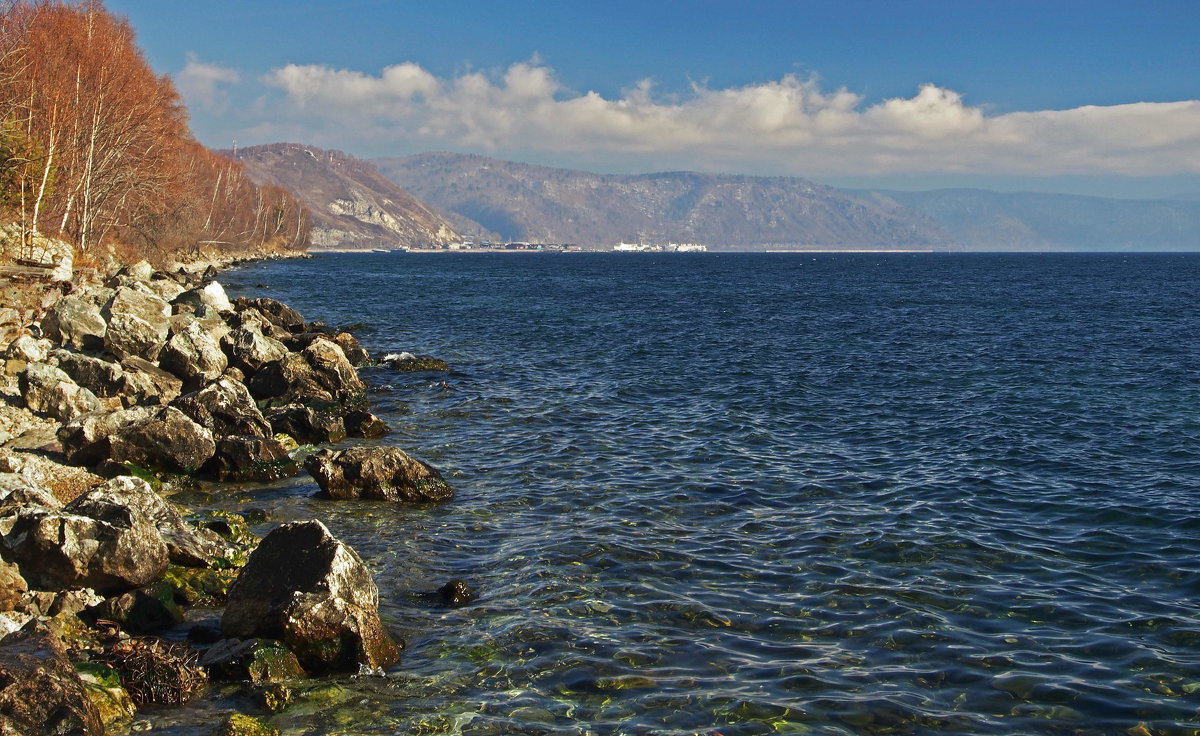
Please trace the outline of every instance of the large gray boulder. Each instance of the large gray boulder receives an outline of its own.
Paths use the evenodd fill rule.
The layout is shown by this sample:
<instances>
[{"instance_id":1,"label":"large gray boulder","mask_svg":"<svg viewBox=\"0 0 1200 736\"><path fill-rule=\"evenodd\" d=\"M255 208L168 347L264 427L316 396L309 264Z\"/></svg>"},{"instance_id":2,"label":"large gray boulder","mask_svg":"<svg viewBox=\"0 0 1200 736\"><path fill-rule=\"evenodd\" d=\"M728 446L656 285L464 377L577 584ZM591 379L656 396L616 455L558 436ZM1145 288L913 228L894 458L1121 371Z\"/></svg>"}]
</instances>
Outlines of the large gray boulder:
<instances>
[{"instance_id":1,"label":"large gray boulder","mask_svg":"<svg viewBox=\"0 0 1200 736\"><path fill-rule=\"evenodd\" d=\"M121 366L124 373L124 384L121 395L127 406L156 404L167 405L182 393L183 381L171 373L162 369L155 364L141 357L131 356L121 360Z\"/></svg>"},{"instance_id":2,"label":"large gray boulder","mask_svg":"<svg viewBox=\"0 0 1200 736\"><path fill-rule=\"evenodd\" d=\"M185 385L198 386L215 379L224 373L228 366L228 359L223 351L217 338L198 321L192 320L181 330L169 339L159 355L159 366L184 380Z\"/></svg>"},{"instance_id":3,"label":"large gray boulder","mask_svg":"<svg viewBox=\"0 0 1200 736\"><path fill-rule=\"evenodd\" d=\"M0 642L0 724L0 732L6 736L103 736L105 728L98 710L87 694L83 683L70 662L59 638L43 627L31 625L6 636Z\"/></svg>"},{"instance_id":4,"label":"large gray boulder","mask_svg":"<svg viewBox=\"0 0 1200 736\"><path fill-rule=\"evenodd\" d=\"M114 397L122 395L125 384L125 374L120 364L95 356L59 348L51 352L50 358L79 385L89 390L98 397Z\"/></svg>"},{"instance_id":5,"label":"large gray boulder","mask_svg":"<svg viewBox=\"0 0 1200 736\"><path fill-rule=\"evenodd\" d=\"M299 332L303 331L305 323L299 312L285 304L269 298L253 298L241 297L234 300L233 305L239 312L250 308L255 310L273 324L288 332Z\"/></svg>"},{"instance_id":6,"label":"large gray boulder","mask_svg":"<svg viewBox=\"0 0 1200 736\"><path fill-rule=\"evenodd\" d=\"M115 524L136 518L147 522L157 529L166 545L170 562L186 567L207 567L218 560L227 559L234 550L214 532L193 526L183 519L173 506L156 493L145 480L129 476L119 476L83 494L65 507L66 511Z\"/></svg>"},{"instance_id":7,"label":"large gray boulder","mask_svg":"<svg viewBox=\"0 0 1200 736\"><path fill-rule=\"evenodd\" d=\"M93 393L75 383L67 373L60 369L43 363L29 363L20 378L20 386L26 406L32 411L48 415L61 422L66 422L80 414L100 410L102 405Z\"/></svg>"},{"instance_id":8,"label":"large gray boulder","mask_svg":"<svg viewBox=\"0 0 1200 736\"><path fill-rule=\"evenodd\" d=\"M86 295L71 295L62 298L48 310L41 322L42 333L54 343L80 350L95 350L103 347L107 324L101 312L101 307Z\"/></svg>"},{"instance_id":9,"label":"large gray boulder","mask_svg":"<svg viewBox=\"0 0 1200 736\"><path fill-rule=\"evenodd\" d=\"M232 365L240 369L248 376L252 375L268 364L283 360L288 354L288 349L277 339L266 336L256 327L236 327L222 341L222 345Z\"/></svg>"},{"instance_id":10,"label":"large gray boulder","mask_svg":"<svg viewBox=\"0 0 1200 736\"><path fill-rule=\"evenodd\" d=\"M267 400L272 407L293 404L313 405L332 408L335 404L345 411L364 406L366 387L339 346L325 336L320 336L298 353L288 353L283 359L265 365L248 380L248 386L255 398Z\"/></svg>"},{"instance_id":11,"label":"large gray boulder","mask_svg":"<svg viewBox=\"0 0 1200 736\"><path fill-rule=\"evenodd\" d=\"M185 473L196 472L215 452L215 443L211 432L174 407L136 407L109 413L101 412L81 415L64 425L57 434L68 461L80 465L96 465L106 461L129 464L152 470Z\"/></svg>"},{"instance_id":12,"label":"large gray boulder","mask_svg":"<svg viewBox=\"0 0 1200 736\"><path fill-rule=\"evenodd\" d=\"M104 521L68 511L32 508L17 512L11 529L3 540L8 557L18 564L25 579L39 590L62 590L74 588L91 588L104 595L117 594L146 585L161 577L168 563L168 549L160 533L149 521L125 514L113 513Z\"/></svg>"},{"instance_id":13,"label":"large gray boulder","mask_svg":"<svg viewBox=\"0 0 1200 736\"><path fill-rule=\"evenodd\" d=\"M104 348L119 358L137 356L152 361L156 359L168 337L171 311L169 304L159 296L132 287L120 287L115 293L102 314L109 324L104 337Z\"/></svg>"},{"instance_id":14,"label":"large gray boulder","mask_svg":"<svg viewBox=\"0 0 1200 736\"><path fill-rule=\"evenodd\" d=\"M184 309L195 311L202 307L218 312L232 312L234 308L221 284L214 280L200 287L184 291L172 300L172 304L178 312Z\"/></svg>"},{"instance_id":15,"label":"large gray boulder","mask_svg":"<svg viewBox=\"0 0 1200 736\"><path fill-rule=\"evenodd\" d=\"M322 449L309 455L305 460L304 467L316 480L325 496L334 499L365 499L418 502L434 502L447 500L453 496L453 491L436 469L395 447L356 447L343 450Z\"/></svg>"},{"instance_id":16,"label":"large gray boulder","mask_svg":"<svg viewBox=\"0 0 1200 736\"><path fill-rule=\"evenodd\" d=\"M334 537L319 520L286 524L273 530L259 544L229 592L229 600L220 624L226 635L241 638L261 637L280 640L297 655L302 666L308 671L357 670L360 665L372 668L388 666L398 661L398 649L383 628L378 611L378 591L367 567L352 549Z\"/></svg>"},{"instance_id":17,"label":"large gray boulder","mask_svg":"<svg viewBox=\"0 0 1200 736\"><path fill-rule=\"evenodd\" d=\"M259 409L245 384L223 376L200 390L179 397L172 404L194 421L211 431L214 437L239 436L270 438L274 433L270 424Z\"/></svg>"}]
</instances>

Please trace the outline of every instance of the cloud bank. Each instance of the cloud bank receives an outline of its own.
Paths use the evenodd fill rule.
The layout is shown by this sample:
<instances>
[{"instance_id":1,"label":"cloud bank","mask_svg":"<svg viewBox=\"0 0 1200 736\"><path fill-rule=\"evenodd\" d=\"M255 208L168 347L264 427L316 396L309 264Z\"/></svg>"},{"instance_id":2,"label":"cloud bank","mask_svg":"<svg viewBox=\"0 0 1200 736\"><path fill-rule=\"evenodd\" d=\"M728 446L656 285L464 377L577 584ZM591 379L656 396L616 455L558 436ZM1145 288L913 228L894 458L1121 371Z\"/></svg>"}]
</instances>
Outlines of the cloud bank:
<instances>
[{"instance_id":1,"label":"cloud bank","mask_svg":"<svg viewBox=\"0 0 1200 736\"><path fill-rule=\"evenodd\" d=\"M527 61L496 74L473 72L442 80L413 62L389 66L377 75L313 65L289 65L274 70L261 80L277 91L290 114L321 124L326 143L335 130L345 148L355 148L355 140L404 148L456 147L493 153L518 151L597 159L606 157L630 161L646 155L682 168L768 171L799 175L974 174L997 175L1160 175L1200 173L1200 101L1150 102L988 115L984 108L966 105L958 92L927 83L912 96L866 104L862 96L846 90L824 91L816 80L787 75L778 80L721 90L697 84L682 96L657 95L650 81L642 81L615 99L566 89L547 66ZM192 59L188 79L201 100L217 98L216 85L231 78Z\"/></svg>"}]
</instances>

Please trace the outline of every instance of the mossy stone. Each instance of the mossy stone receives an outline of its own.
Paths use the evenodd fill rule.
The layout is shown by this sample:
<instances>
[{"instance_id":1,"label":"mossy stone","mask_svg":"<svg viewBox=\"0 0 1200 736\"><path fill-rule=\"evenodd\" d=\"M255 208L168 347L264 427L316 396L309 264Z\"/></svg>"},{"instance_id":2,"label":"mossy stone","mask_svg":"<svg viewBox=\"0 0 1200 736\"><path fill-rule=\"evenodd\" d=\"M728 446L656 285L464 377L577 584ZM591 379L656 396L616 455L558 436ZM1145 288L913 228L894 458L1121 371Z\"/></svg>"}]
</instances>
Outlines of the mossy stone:
<instances>
[{"instance_id":1,"label":"mossy stone","mask_svg":"<svg viewBox=\"0 0 1200 736\"><path fill-rule=\"evenodd\" d=\"M242 714L234 713L227 718L217 733L217 736L279 736L279 730L256 718Z\"/></svg>"}]
</instances>

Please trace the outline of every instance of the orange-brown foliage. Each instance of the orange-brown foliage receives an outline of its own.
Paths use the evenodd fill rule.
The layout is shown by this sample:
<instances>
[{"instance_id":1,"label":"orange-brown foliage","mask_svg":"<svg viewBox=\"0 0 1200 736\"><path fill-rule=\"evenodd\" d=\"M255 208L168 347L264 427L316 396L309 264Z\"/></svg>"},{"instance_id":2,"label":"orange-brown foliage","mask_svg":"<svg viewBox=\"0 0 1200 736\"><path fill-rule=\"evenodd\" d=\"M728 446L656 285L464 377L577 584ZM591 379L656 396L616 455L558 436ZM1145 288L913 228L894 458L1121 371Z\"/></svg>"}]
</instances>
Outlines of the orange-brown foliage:
<instances>
[{"instance_id":1,"label":"orange-brown foliage","mask_svg":"<svg viewBox=\"0 0 1200 736\"><path fill-rule=\"evenodd\" d=\"M0 122L4 122L9 160L1 163L17 191L8 193L27 232L57 233L73 241L82 253L106 242L119 242L160 259L175 252L203 248L233 251L252 249L303 249L307 244L307 213L291 194L253 185L236 162L219 157L193 140L187 127L186 113L169 78L155 75L134 43L134 33L128 22L111 14L96 0L75 4L57 0L7 0L0 4Z\"/></svg>"}]
</instances>

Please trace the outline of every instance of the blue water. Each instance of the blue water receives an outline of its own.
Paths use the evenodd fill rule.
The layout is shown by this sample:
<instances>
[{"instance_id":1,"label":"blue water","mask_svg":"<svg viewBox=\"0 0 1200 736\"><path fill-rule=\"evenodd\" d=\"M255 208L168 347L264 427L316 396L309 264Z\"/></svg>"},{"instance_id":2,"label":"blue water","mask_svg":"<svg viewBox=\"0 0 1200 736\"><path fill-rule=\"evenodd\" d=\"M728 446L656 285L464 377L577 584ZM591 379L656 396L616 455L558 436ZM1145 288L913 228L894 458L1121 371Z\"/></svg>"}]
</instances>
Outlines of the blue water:
<instances>
[{"instance_id":1,"label":"blue water","mask_svg":"<svg viewBox=\"0 0 1200 736\"><path fill-rule=\"evenodd\" d=\"M385 620L408 644L402 664L387 676L313 683L295 706L267 719L290 734L641 734L1180 734L1200 731L1200 255L603 254L459 255L376 254L254 265L226 275L231 293L276 297L329 324L365 323L358 336L374 354L407 350L445 358L452 373L413 375L366 368L374 408L396 431L387 439L441 468L458 492L455 501L431 508L317 501L309 479L243 489L225 503L271 508L276 521L317 516L358 549L377 575ZM480 599L463 609L439 609L421 594L456 576L471 583Z\"/></svg>"}]
</instances>

